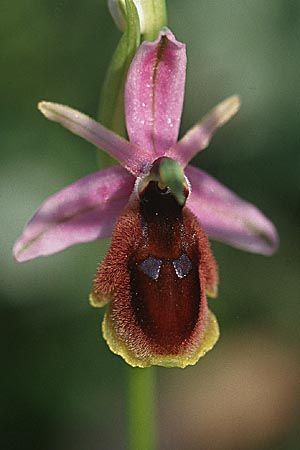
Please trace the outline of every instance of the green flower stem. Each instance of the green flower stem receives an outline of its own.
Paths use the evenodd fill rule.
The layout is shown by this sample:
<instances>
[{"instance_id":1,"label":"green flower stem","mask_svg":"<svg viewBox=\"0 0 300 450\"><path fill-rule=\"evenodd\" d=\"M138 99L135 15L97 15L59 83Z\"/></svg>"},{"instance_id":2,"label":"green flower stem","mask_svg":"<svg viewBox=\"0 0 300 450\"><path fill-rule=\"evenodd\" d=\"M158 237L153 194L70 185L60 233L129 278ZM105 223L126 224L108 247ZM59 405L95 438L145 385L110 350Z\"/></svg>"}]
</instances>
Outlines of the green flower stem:
<instances>
[{"instance_id":1,"label":"green flower stem","mask_svg":"<svg viewBox=\"0 0 300 450\"><path fill-rule=\"evenodd\" d=\"M129 367L128 370L128 445L126 448L129 450L154 450L156 447L156 428L155 424L156 410L156 372L154 367L142 369Z\"/></svg>"}]
</instances>

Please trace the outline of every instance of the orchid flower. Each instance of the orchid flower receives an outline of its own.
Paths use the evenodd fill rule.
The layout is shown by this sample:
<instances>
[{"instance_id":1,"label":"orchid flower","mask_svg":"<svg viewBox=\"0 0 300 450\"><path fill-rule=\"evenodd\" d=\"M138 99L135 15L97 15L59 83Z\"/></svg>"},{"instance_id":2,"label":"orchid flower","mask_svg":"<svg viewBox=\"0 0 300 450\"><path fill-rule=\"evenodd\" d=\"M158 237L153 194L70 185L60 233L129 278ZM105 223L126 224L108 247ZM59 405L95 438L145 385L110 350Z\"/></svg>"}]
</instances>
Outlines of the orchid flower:
<instances>
[{"instance_id":1,"label":"orchid flower","mask_svg":"<svg viewBox=\"0 0 300 450\"><path fill-rule=\"evenodd\" d=\"M88 175L48 198L36 212L13 247L15 258L20 262L61 251L72 245L112 236L112 242L107 255L97 271L90 300L93 305L100 307L110 302L103 323L103 334L111 350L120 355L131 365L142 367L157 365L183 367L196 363L217 341L219 333L216 317L208 310L206 295L216 297L218 278L217 267L206 236L248 251L269 255L276 250L278 239L274 226L256 207L241 199L211 176L188 163L196 154L206 148L216 130L227 122L239 110L240 102L238 96L232 96L218 105L177 142L183 103L186 65L185 45L177 41L169 29L163 29L155 42L142 42L129 68L125 90L125 115L129 141L117 135L92 119L70 107L44 101L39 104L40 111L49 119L57 122L89 142L104 150L121 164Z\"/></svg>"}]
</instances>

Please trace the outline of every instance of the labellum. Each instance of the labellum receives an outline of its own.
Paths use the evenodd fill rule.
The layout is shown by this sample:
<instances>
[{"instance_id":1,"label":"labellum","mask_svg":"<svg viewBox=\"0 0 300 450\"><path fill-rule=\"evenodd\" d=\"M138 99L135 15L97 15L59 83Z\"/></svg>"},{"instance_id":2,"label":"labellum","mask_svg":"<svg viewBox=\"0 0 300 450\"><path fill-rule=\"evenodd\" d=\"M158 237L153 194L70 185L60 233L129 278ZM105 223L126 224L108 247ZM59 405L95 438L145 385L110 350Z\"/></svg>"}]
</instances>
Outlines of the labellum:
<instances>
[{"instance_id":1,"label":"labellum","mask_svg":"<svg viewBox=\"0 0 300 450\"><path fill-rule=\"evenodd\" d=\"M218 278L216 264L207 238L198 221L185 205L190 189L181 167L171 158L160 158L154 164L148 176L137 180L135 192L136 198L131 199L128 206L117 222L112 238L111 246L105 259L97 271L91 296L91 301L94 306L102 306L111 300L109 307L103 322L103 333L111 350L120 355L130 364L134 366L144 367L154 364L158 365L183 367L194 363L212 347L218 338L218 327L215 317L208 309L206 295L207 291L212 296L216 295Z\"/></svg>"}]
</instances>

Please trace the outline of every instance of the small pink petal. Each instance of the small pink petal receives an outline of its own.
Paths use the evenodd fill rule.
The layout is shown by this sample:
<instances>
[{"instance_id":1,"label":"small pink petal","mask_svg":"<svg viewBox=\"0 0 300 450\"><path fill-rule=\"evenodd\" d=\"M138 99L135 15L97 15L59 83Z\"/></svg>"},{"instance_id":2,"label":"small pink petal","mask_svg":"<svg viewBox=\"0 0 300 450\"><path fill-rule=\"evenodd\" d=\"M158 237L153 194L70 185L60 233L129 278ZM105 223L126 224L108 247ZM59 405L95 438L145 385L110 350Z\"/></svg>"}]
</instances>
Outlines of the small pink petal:
<instances>
[{"instance_id":1,"label":"small pink petal","mask_svg":"<svg viewBox=\"0 0 300 450\"><path fill-rule=\"evenodd\" d=\"M115 166L86 176L48 198L36 212L15 244L13 251L16 260L20 262L26 261L40 256L44 256L58 252L72 245L110 236L117 218L127 203L134 184L134 178L126 170L119 166Z\"/></svg>"},{"instance_id":2,"label":"small pink petal","mask_svg":"<svg viewBox=\"0 0 300 450\"><path fill-rule=\"evenodd\" d=\"M256 253L268 255L272 254L278 247L278 236L274 226L263 214L260 210L253 205L243 200L215 179L203 171L189 165L186 170L186 174L192 186L192 191L187 203L188 208L194 213L204 228L210 238L219 240L236 247Z\"/></svg>"},{"instance_id":3,"label":"small pink petal","mask_svg":"<svg viewBox=\"0 0 300 450\"><path fill-rule=\"evenodd\" d=\"M143 42L136 54L129 69L125 90L125 103L127 130L131 142L141 148L151 150L154 156L161 156L167 148L175 144L177 140L181 117L184 93L186 64L186 56L185 45L177 41L172 33L167 29L162 29L156 42Z\"/></svg>"},{"instance_id":4,"label":"small pink petal","mask_svg":"<svg viewBox=\"0 0 300 450\"><path fill-rule=\"evenodd\" d=\"M150 153L146 148L142 149L138 148L113 132L104 127L99 123L82 113L65 105L43 101L38 104L39 110L43 113L45 117L52 121L58 122L63 126L99 148L104 150L111 156L119 161L121 165L135 175L138 175L142 172L147 170L152 160Z\"/></svg>"},{"instance_id":5,"label":"small pink petal","mask_svg":"<svg viewBox=\"0 0 300 450\"><path fill-rule=\"evenodd\" d=\"M187 132L181 140L166 152L165 156L175 159L178 162L184 167L188 164L191 159L200 151L205 149L209 144L211 139L215 132L233 117L238 111L240 107L240 101L239 97L235 95L228 98L219 104L208 113L203 119Z\"/></svg>"}]
</instances>

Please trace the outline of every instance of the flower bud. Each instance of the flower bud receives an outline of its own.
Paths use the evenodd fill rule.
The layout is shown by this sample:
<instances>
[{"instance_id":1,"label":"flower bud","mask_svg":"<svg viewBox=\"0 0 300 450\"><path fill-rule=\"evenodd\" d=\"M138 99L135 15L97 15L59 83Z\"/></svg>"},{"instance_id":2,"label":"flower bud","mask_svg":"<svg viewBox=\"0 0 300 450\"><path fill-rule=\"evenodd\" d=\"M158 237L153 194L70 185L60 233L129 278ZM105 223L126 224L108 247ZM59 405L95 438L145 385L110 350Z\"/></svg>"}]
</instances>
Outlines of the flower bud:
<instances>
[{"instance_id":1,"label":"flower bud","mask_svg":"<svg viewBox=\"0 0 300 450\"><path fill-rule=\"evenodd\" d=\"M163 26L166 26L166 11L165 0L155 0L155 2L148 0L133 0L133 1L138 13L140 25L140 31L147 39L152 40L156 38L159 31ZM111 14L117 26L121 31L125 31L127 17L126 10L126 0L108 0L108 6Z\"/></svg>"},{"instance_id":2,"label":"flower bud","mask_svg":"<svg viewBox=\"0 0 300 450\"><path fill-rule=\"evenodd\" d=\"M115 22L115 23L120 30L123 31L125 30L126 22L126 12L125 0L108 0L108 7L112 17Z\"/></svg>"}]
</instances>

